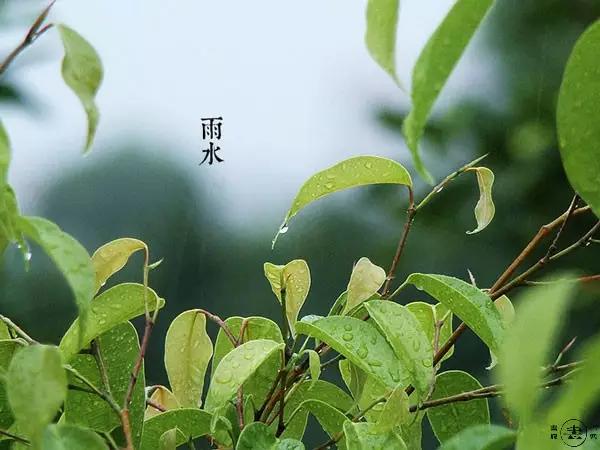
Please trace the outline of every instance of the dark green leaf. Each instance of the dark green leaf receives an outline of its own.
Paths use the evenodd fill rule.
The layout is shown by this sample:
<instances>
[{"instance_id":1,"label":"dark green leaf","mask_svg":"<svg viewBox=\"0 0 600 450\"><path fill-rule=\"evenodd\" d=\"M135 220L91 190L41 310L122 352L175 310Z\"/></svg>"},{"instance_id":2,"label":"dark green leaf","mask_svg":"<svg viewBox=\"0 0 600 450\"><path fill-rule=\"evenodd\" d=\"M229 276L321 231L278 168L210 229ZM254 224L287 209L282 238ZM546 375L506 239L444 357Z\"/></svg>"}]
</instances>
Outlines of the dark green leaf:
<instances>
[{"instance_id":1,"label":"dark green leaf","mask_svg":"<svg viewBox=\"0 0 600 450\"><path fill-rule=\"evenodd\" d=\"M181 431L182 435L178 434L178 438L177 445L181 445L186 442L189 438L197 438L210 433L210 429L211 415L205 411L194 408L185 408L166 412L151 418L144 422L142 440L140 450L156 450L161 436L170 429L177 428ZM185 439L180 438L183 435Z\"/></svg>"},{"instance_id":2,"label":"dark green leaf","mask_svg":"<svg viewBox=\"0 0 600 450\"><path fill-rule=\"evenodd\" d=\"M44 432L43 439L43 444L42 449L47 450L108 450L108 446L100 436L90 430L67 424L53 424L48 426Z\"/></svg>"},{"instance_id":3,"label":"dark green leaf","mask_svg":"<svg viewBox=\"0 0 600 450\"><path fill-rule=\"evenodd\" d=\"M263 423L255 422L246 426L240 435L236 448L236 450L304 450L305 448L301 442L291 439L278 439L269 427Z\"/></svg>"},{"instance_id":4,"label":"dark green leaf","mask_svg":"<svg viewBox=\"0 0 600 450\"><path fill-rule=\"evenodd\" d=\"M2 339L0 342L0 375L5 375L15 351L22 345L18 341L6 339ZM13 422L13 416L9 406L4 382L0 380L0 428L7 429Z\"/></svg>"}]
</instances>

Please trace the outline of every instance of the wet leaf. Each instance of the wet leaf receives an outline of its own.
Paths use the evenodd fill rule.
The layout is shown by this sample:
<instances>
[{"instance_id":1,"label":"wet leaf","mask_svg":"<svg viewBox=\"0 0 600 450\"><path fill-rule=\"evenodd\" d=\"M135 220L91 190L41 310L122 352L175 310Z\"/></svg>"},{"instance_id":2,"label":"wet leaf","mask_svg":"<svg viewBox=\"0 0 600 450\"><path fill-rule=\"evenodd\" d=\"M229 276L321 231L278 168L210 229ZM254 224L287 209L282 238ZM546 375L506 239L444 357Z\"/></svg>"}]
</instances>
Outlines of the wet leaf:
<instances>
[{"instance_id":1,"label":"wet leaf","mask_svg":"<svg viewBox=\"0 0 600 450\"><path fill-rule=\"evenodd\" d=\"M93 339L117 325L127 321L144 313L146 296L150 310L154 310L157 304L160 309L164 306L164 300L158 297L156 293L150 288L144 289L143 285L135 283L123 283L104 292L92 301L89 313L89 325L86 329L82 339L78 339L79 319L75 320L64 335L59 346L64 357L67 362L83 348L89 344Z\"/></svg>"},{"instance_id":2,"label":"wet leaf","mask_svg":"<svg viewBox=\"0 0 600 450\"><path fill-rule=\"evenodd\" d=\"M114 327L96 338L112 395L120 402L124 399L130 382L131 374L138 357L140 346L137 331L131 323L125 322ZM69 390L64 409L64 415L67 422L102 432L109 432L120 425L120 419L105 401L95 394L78 390ZM145 375L142 367L132 395L132 399L129 409L133 441L137 445L141 438L145 404ZM71 366L84 376L96 386L102 388L103 382L95 357L89 354L78 354L70 362ZM88 387L70 374L70 384L84 388Z\"/></svg>"},{"instance_id":3,"label":"wet leaf","mask_svg":"<svg viewBox=\"0 0 600 450\"><path fill-rule=\"evenodd\" d=\"M432 428L435 435L441 443L446 441L461 431L474 425L485 425L490 423L489 407L487 399L483 398L469 401L452 403L427 409L427 415ZM465 372L453 370L441 373L436 378L435 388L431 399L434 400L447 397L482 388L481 384L473 377Z\"/></svg>"},{"instance_id":4,"label":"wet leaf","mask_svg":"<svg viewBox=\"0 0 600 450\"><path fill-rule=\"evenodd\" d=\"M507 428L494 425L476 425L464 429L443 443L438 450L502 450L511 448L516 438L516 433L512 430Z\"/></svg>"},{"instance_id":5,"label":"wet leaf","mask_svg":"<svg viewBox=\"0 0 600 450\"><path fill-rule=\"evenodd\" d=\"M7 182L8 170L10 164L11 158L10 141L5 129L1 121L0 122L0 187L4 186Z\"/></svg>"},{"instance_id":6,"label":"wet leaf","mask_svg":"<svg viewBox=\"0 0 600 450\"><path fill-rule=\"evenodd\" d=\"M211 414L205 411L195 408L184 408L163 413L149 419L144 422L144 426L140 450L155 450L161 437L165 432L174 428L178 428L182 434L177 433L177 445L182 445L190 438L194 439L210 433Z\"/></svg>"},{"instance_id":7,"label":"wet leaf","mask_svg":"<svg viewBox=\"0 0 600 450\"><path fill-rule=\"evenodd\" d=\"M600 69L598 65L598 52L600 48L600 21L596 21L579 38L568 60L559 94L557 109L557 127L562 161L569 181L575 190L592 209L596 215L600 217L600 184L598 178L600 171L600 122L598 112L600 101Z\"/></svg>"},{"instance_id":8,"label":"wet leaf","mask_svg":"<svg viewBox=\"0 0 600 450\"><path fill-rule=\"evenodd\" d=\"M476 172L477 180L480 192L480 196L474 210L475 216L477 223L477 228L472 231L468 231L467 234L472 234L480 232L487 227L492 220L495 214L495 206L492 197L492 188L494 180L494 173L489 169L485 167L475 167L475 168L468 169Z\"/></svg>"},{"instance_id":9,"label":"wet leaf","mask_svg":"<svg viewBox=\"0 0 600 450\"><path fill-rule=\"evenodd\" d=\"M325 432L332 438L342 432L344 422L349 420L343 413L334 407L320 400L311 399L303 402L296 411L292 414L292 418L303 410L307 411L315 417ZM341 450L345 450L346 446L345 439L343 438L337 442L337 448Z\"/></svg>"},{"instance_id":10,"label":"wet leaf","mask_svg":"<svg viewBox=\"0 0 600 450\"><path fill-rule=\"evenodd\" d=\"M385 281L386 277L386 273L384 269L374 264L367 257L361 257L353 269L347 289L347 299L344 312L352 311L357 306L377 293Z\"/></svg>"},{"instance_id":11,"label":"wet leaf","mask_svg":"<svg viewBox=\"0 0 600 450\"><path fill-rule=\"evenodd\" d=\"M90 257L85 248L75 239L63 231L55 224L43 218L37 217L19 217L19 227L26 236L38 244L53 261L66 279L74 295L80 318L78 323L79 327L79 333L84 334L88 325L87 321L90 303L95 293L95 274Z\"/></svg>"},{"instance_id":12,"label":"wet leaf","mask_svg":"<svg viewBox=\"0 0 600 450\"><path fill-rule=\"evenodd\" d=\"M270 284L273 291L280 303L282 302L283 294L285 292L286 314L292 335L295 336L295 324L297 320L299 312L305 301L310 289L311 280L309 267L304 260L293 260L284 266L267 263L264 264L264 273Z\"/></svg>"},{"instance_id":13,"label":"wet leaf","mask_svg":"<svg viewBox=\"0 0 600 450\"><path fill-rule=\"evenodd\" d=\"M79 450L83 449L90 450L108 450L108 447L99 435L90 430L69 424L52 424L47 427L44 432L42 449L47 450Z\"/></svg>"},{"instance_id":14,"label":"wet leaf","mask_svg":"<svg viewBox=\"0 0 600 450\"><path fill-rule=\"evenodd\" d=\"M399 0L369 0L367 6L366 15L367 29L366 27L365 41L368 49L372 57L392 78L397 83L399 83L396 72L395 63L396 33L398 20L399 6Z\"/></svg>"},{"instance_id":15,"label":"wet leaf","mask_svg":"<svg viewBox=\"0 0 600 450\"><path fill-rule=\"evenodd\" d=\"M390 432L398 426L410 423L411 419L409 409L409 398L403 386L399 386L393 390L384 404L376 424L372 429L384 433Z\"/></svg>"},{"instance_id":16,"label":"wet leaf","mask_svg":"<svg viewBox=\"0 0 600 450\"><path fill-rule=\"evenodd\" d=\"M124 267L131 255L138 251L143 250L147 253L148 249L145 243L139 240L131 238L121 238L103 245L96 250L92 256L92 263L94 267L96 275L96 291L100 289L112 275L116 273Z\"/></svg>"},{"instance_id":17,"label":"wet leaf","mask_svg":"<svg viewBox=\"0 0 600 450\"><path fill-rule=\"evenodd\" d=\"M255 422L246 426L240 435L236 448L236 450L304 450L305 448L301 442L291 439L278 439L270 428L265 423Z\"/></svg>"},{"instance_id":18,"label":"wet leaf","mask_svg":"<svg viewBox=\"0 0 600 450\"><path fill-rule=\"evenodd\" d=\"M78 97L86 113L88 122L86 143L83 152L89 151L94 138L99 120L99 113L94 100L103 78L103 68L99 57L96 51L85 39L72 29L64 25L57 25L62 40L65 53L62 63L62 76L65 82Z\"/></svg>"},{"instance_id":19,"label":"wet leaf","mask_svg":"<svg viewBox=\"0 0 600 450\"><path fill-rule=\"evenodd\" d=\"M0 375L4 375L8 368L11 360L14 354L21 346L18 341L7 339L2 339L0 342ZM12 413L10 409L6 392L6 387L3 381L0 379L0 427L7 430L14 420Z\"/></svg>"},{"instance_id":20,"label":"wet leaf","mask_svg":"<svg viewBox=\"0 0 600 450\"><path fill-rule=\"evenodd\" d=\"M24 260L26 269L29 266L29 260L31 256L29 249L19 225L19 220L20 214L19 209L14 191L9 185L0 185L0 257L10 242L18 245Z\"/></svg>"},{"instance_id":21,"label":"wet leaf","mask_svg":"<svg viewBox=\"0 0 600 450\"><path fill-rule=\"evenodd\" d=\"M423 135L427 120L431 112L432 108L447 80L492 4L494 0L457 0L447 15L431 37L423 49L413 69L411 94L413 106L403 125L403 133L412 155L416 170L429 183L433 182L432 177L425 167L419 154L419 142Z\"/></svg>"},{"instance_id":22,"label":"wet leaf","mask_svg":"<svg viewBox=\"0 0 600 450\"><path fill-rule=\"evenodd\" d=\"M348 159L317 173L308 179L300 189L287 214L281 228L273 241L274 245L278 235L286 232L289 222L298 212L309 204L323 197L338 191L353 187L376 184L398 184L412 187L412 180L406 169L398 163L389 159L373 156L360 156Z\"/></svg>"},{"instance_id":23,"label":"wet leaf","mask_svg":"<svg viewBox=\"0 0 600 450\"><path fill-rule=\"evenodd\" d=\"M357 403L359 409L364 410L377 400L390 395L391 389L378 380L347 360L340 360L339 367L344 382L352 394ZM365 416L369 422L377 422L381 415L384 405L383 403L378 403L369 410Z\"/></svg>"},{"instance_id":24,"label":"wet leaf","mask_svg":"<svg viewBox=\"0 0 600 450\"><path fill-rule=\"evenodd\" d=\"M568 300L573 291L573 285L568 283L552 283L547 285L531 287L520 299L517 309L515 319L498 354L499 358L498 373L500 383L505 385L505 401L524 426L529 422L533 414L541 394L540 386L542 378L542 366L549 363L548 359L552 350L555 339L561 327Z\"/></svg>"},{"instance_id":25,"label":"wet leaf","mask_svg":"<svg viewBox=\"0 0 600 450\"><path fill-rule=\"evenodd\" d=\"M286 427L281 437L286 438L302 439L307 424L308 410L304 409L296 411L302 403L308 400L320 400L340 411L348 411L353 408L354 402L352 398L345 392L334 384L321 380L307 381L302 382L291 392L286 400L284 412L284 422ZM276 430L277 423L274 423L272 427Z\"/></svg>"},{"instance_id":26,"label":"wet leaf","mask_svg":"<svg viewBox=\"0 0 600 450\"><path fill-rule=\"evenodd\" d=\"M159 440L158 450L176 450L178 440L186 440L186 436L177 428L174 428L167 431L162 434Z\"/></svg>"},{"instance_id":27,"label":"wet leaf","mask_svg":"<svg viewBox=\"0 0 600 450\"><path fill-rule=\"evenodd\" d=\"M321 372L321 364L319 355L316 351L312 350L307 350L306 352L308 356L309 364L309 372L313 380L318 380L320 376Z\"/></svg>"},{"instance_id":28,"label":"wet leaf","mask_svg":"<svg viewBox=\"0 0 600 450\"><path fill-rule=\"evenodd\" d=\"M408 450L401 437L393 431L381 432L374 423L355 423L350 421L346 421L343 426L347 449L352 450L392 449L397 450Z\"/></svg>"},{"instance_id":29,"label":"wet leaf","mask_svg":"<svg viewBox=\"0 0 600 450\"><path fill-rule=\"evenodd\" d=\"M56 415L67 394L67 378L59 350L55 346L39 345L34 345L20 349L14 356L9 365L6 377L6 386L9 403L20 430L35 443L39 443L44 428Z\"/></svg>"},{"instance_id":30,"label":"wet leaf","mask_svg":"<svg viewBox=\"0 0 600 450\"><path fill-rule=\"evenodd\" d=\"M181 407L179 403L173 393L168 389L164 386L157 386L156 388L150 397L150 401L154 403L159 405L168 411L169 410L177 409ZM148 419L164 412L157 409L150 405L148 405L145 412L144 420L148 420Z\"/></svg>"},{"instance_id":31,"label":"wet leaf","mask_svg":"<svg viewBox=\"0 0 600 450\"><path fill-rule=\"evenodd\" d=\"M240 386L242 385L255 373L262 363L274 353L280 353L283 349L285 345L270 340L261 339L250 341L241 345L230 352L222 358L213 375L208 392L204 408L208 411L212 411L224 404L235 395Z\"/></svg>"},{"instance_id":32,"label":"wet leaf","mask_svg":"<svg viewBox=\"0 0 600 450\"><path fill-rule=\"evenodd\" d=\"M364 304L370 316L391 346L400 362L411 374L411 383L423 397L427 394L434 379L433 356L433 351L429 340L417 318L406 308L390 301L373 300Z\"/></svg>"},{"instance_id":33,"label":"wet leaf","mask_svg":"<svg viewBox=\"0 0 600 450\"><path fill-rule=\"evenodd\" d=\"M173 320L166 334L165 347L165 365L170 385L176 398L183 407L199 407L201 403L201 398L206 370L213 353L212 343L206 331L206 317L200 310L190 310L182 313Z\"/></svg>"},{"instance_id":34,"label":"wet leaf","mask_svg":"<svg viewBox=\"0 0 600 450\"><path fill-rule=\"evenodd\" d=\"M442 275L424 274L415 273L409 276L405 283L413 284L417 288L426 292L447 307L472 329L492 351L497 352L504 335L504 329L500 315L489 296L476 287L459 279Z\"/></svg>"},{"instance_id":35,"label":"wet leaf","mask_svg":"<svg viewBox=\"0 0 600 450\"><path fill-rule=\"evenodd\" d=\"M433 350L435 343L435 324L441 320L445 320L440 329L438 346L441 346L449 339L453 332L452 321L454 316L443 303L438 303L433 305L423 302L413 302L406 305L406 308L415 315L428 337ZM454 352L454 345L453 345L440 361L443 361L451 357Z\"/></svg>"},{"instance_id":36,"label":"wet leaf","mask_svg":"<svg viewBox=\"0 0 600 450\"><path fill-rule=\"evenodd\" d=\"M509 298L505 295L504 295L494 301L494 304L500 313L501 318L505 329L508 329L514 320L515 312L513 305ZM485 369L490 370L497 365L497 357L494 352L490 351L490 365Z\"/></svg>"},{"instance_id":37,"label":"wet leaf","mask_svg":"<svg viewBox=\"0 0 600 450\"><path fill-rule=\"evenodd\" d=\"M404 368L388 343L372 324L350 317L332 316L328 317L308 316L297 323L297 330L299 334L304 334L323 341L364 371L372 375L386 386L393 388L400 383L407 385L410 381L410 373Z\"/></svg>"}]
</instances>

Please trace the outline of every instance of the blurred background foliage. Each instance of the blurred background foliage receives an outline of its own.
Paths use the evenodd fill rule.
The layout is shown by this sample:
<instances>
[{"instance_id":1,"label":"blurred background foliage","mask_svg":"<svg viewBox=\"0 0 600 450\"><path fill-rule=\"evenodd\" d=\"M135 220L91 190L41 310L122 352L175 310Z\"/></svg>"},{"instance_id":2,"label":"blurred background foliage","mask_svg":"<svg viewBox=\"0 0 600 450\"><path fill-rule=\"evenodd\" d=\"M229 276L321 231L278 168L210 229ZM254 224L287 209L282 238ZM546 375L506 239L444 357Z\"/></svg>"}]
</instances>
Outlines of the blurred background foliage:
<instances>
[{"instance_id":1,"label":"blurred background foliage","mask_svg":"<svg viewBox=\"0 0 600 450\"><path fill-rule=\"evenodd\" d=\"M113 143L122 149L117 159L109 158L81 170L67 172L39 197L37 215L48 217L82 242L90 252L104 243L121 236L137 237L148 243L154 259L164 258L163 264L151 274L151 286L167 300L150 347L146 368L149 384L167 383L162 363L164 334L172 318L187 308L202 307L224 317L232 315L263 315L278 319L277 304L261 271L265 260L282 264L297 257L308 261L312 275L312 290L301 314L326 314L335 299L345 288L353 263L363 255L385 267L389 266L404 220L407 193L400 189L386 186L339 194L335 200L323 200L295 220L287 234L281 237L274 251L269 247L278 224L264 225L260 218L248 217L243 226L231 227L220 213L229 206L219 202L217 191L194 189L188 174L170 157L175 151L169 145L163 143L135 141ZM556 140L554 120L556 99L564 65L574 42L587 25L600 16L600 4L592 0L500 0L484 26L485 43L483 56L495 70L493 102L483 101L477 85L446 113L432 118L423 147L439 178L480 154L490 153L484 163L495 172L496 218L481 234L469 236L464 232L474 228L473 208L477 200L476 176L468 174L453 182L418 216L397 273L399 281L412 272L444 273L467 279L469 269L481 287L489 287L543 224L565 211L573 195L562 170ZM0 270L0 309L42 341L57 342L75 315L67 285L40 250L35 249L30 272L25 272L17 251L9 251ZM583 338L600 328L600 314L591 301L599 293L598 285L585 285L565 320L564 341L574 334ZM486 384L491 376L485 369L489 357L483 345L471 334L466 334L446 367L468 370ZM384 132L396 133L399 141L404 112L382 104L373 114ZM592 274L595 249L583 249L551 269L572 268ZM0 82L0 101L17 103L34 110L33 101L8 78ZM560 243L566 245L593 224L592 216L574 219ZM141 280L141 259L139 255L109 285L126 280ZM403 294L402 302L423 299L416 291ZM434 448L434 438L426 436L424 448ZM418 190L421 196L428 189L422 185ZM253 183L250 173L244 183Z\"/></svg>"}]
</instances>

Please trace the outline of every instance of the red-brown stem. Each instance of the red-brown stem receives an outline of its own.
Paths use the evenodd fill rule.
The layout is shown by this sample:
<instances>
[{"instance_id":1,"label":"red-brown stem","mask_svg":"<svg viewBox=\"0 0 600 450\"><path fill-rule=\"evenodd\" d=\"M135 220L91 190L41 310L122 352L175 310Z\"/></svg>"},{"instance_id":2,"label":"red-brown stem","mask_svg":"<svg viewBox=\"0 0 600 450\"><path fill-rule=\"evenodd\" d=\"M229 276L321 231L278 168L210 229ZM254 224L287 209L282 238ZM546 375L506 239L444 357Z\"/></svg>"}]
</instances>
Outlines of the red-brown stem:
<instances>
[{"instance_id":1,"label":"red-brown stem","mask_svg":"<svg viewBox=\"0 0 600 450\"><path fill-rule=\"evenodd\" d=\"M198 311L206 316L210 320L217 324L221 328L228 338L234 347L238 347L238 341L233 334L225 322L218 316L207 311L202 309L198 309Z\"/></svg>"},{"instance_id":2,"label":"red-brown stem","mask_svg":"<svg viewBox=\"0 0 600 450\"><path fill-rule=\"evenodd\" d=\"M167 408L157 402L154 401L148 398L147 400L146 398L146 404L151 407L161 412L166 412L167 410Z\"/></svg>"}]
</instances>

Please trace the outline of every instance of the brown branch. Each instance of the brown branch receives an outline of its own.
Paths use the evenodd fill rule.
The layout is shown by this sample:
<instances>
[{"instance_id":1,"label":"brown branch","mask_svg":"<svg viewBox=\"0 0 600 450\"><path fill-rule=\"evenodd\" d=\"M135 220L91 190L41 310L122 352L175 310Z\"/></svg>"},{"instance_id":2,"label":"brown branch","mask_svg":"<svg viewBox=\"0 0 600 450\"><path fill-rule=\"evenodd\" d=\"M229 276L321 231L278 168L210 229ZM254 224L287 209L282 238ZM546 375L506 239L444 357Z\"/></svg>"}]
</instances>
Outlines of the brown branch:
<instances>
[{"instance_id":1,"label":"brown branch","mask_svg":"<svg viewBox=\"0 0 600 450\"><path fill-rule=\"evenodd\" d=\"M207 311L202 309L198 309L198 311L206 316L210 320L217 324L221 328L228 338L234 347L238 347L238 340L233 334L230 329L224 321L218 316Z\"/></svg>"},{"instance_id":2,"label":"brown branch","mask_svg":"<svg viewBox=\"0 0 600 450\"><path fill-rule=\"evenodd\" d=\"M25 438L2 429L0 429L0 435L5 436L10 439L24 444L26 445L30 445L30 441L29 440Z\"/></svg>"},{"instance_id":3,"label":"brown branch","mask_svg":"<svg viewBox=\"0 0 600 450\"><path fill-rule=\"evenodd\" d=\"M167 410L167 408L157 402L154 401L149 398L147 398L146 401L146 405L147 405L161 412L166 412Z\"/></svg>"},{"instance_id":4,"label":"brown branch","mask_svg":"<svg viewBox=\"0 0 600 450\"><path fill-rule=\"evenodd\" d=\"M4 74L10 65L16 58L16 57L34 42L42 35L54 25L50 24L42 26L56 0L52 0L50 4L41 12L29 29L23 40L21 42L16 48L9 53L0 65L0 77Z\"/></svg>"}]
</instances>

